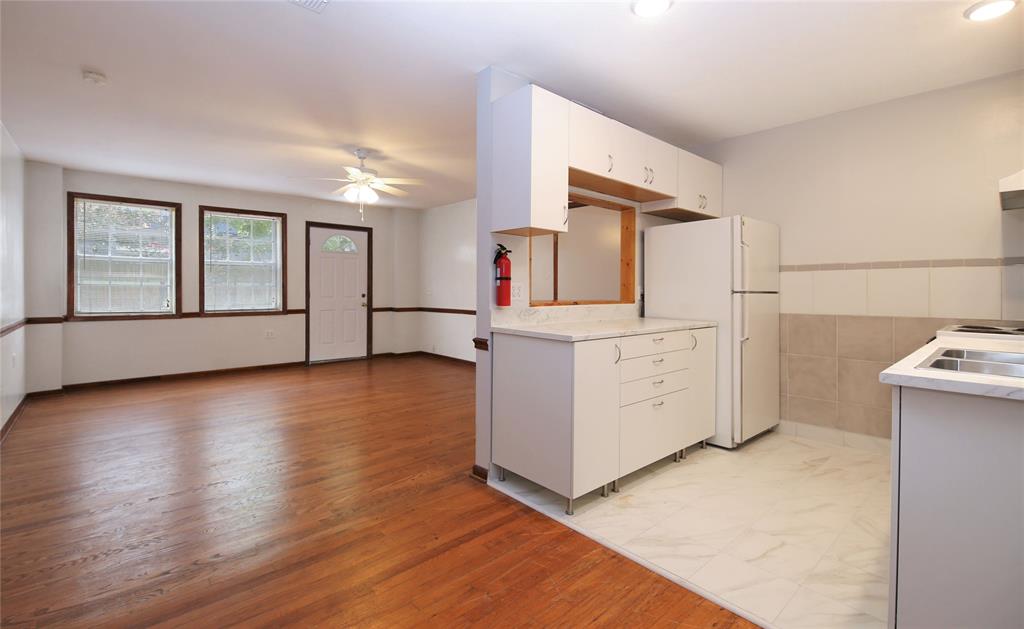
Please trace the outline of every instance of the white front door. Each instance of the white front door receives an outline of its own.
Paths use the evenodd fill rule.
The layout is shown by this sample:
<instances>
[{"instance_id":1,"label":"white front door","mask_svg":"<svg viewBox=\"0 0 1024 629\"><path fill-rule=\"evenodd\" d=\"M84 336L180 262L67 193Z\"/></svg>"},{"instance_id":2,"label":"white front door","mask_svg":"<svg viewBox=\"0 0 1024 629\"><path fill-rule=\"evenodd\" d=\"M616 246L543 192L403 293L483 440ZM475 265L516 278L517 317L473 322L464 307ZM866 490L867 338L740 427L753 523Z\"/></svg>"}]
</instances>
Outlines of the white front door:
<instances>
[{"instance_id":1,"label":"white front door","mask_svg":"<svg viewBox=\"0 0 1024 629\"><path fill-rule=\"evenodd\" d=\"M367 357L367 321L368 233L363 231L316 227L311 227L309 242L309 302L308 306L309 328L309 362L315 362Z\"/></svg>"}]
</instances>

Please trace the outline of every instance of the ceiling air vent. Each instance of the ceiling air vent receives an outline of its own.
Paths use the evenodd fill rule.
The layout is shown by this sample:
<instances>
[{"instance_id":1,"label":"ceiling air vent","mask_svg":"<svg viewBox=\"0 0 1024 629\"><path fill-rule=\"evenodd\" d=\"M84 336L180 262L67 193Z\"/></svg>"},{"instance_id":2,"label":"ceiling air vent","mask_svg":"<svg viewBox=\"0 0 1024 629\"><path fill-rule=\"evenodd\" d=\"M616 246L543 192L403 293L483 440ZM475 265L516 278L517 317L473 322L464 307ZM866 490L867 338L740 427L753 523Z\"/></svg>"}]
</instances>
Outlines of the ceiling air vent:
<instances>
[{"instance_id":1,"label":"ceiling air vent","mask_svg":"<svg viewBox=\"0 0 1024 629\"><path fill-rule=\"evenodd\" d=\"M288 0L290 3L306 9L318 14L322 13L322 12L328 3L328 0Z\"/></svg>"}]
</instances>

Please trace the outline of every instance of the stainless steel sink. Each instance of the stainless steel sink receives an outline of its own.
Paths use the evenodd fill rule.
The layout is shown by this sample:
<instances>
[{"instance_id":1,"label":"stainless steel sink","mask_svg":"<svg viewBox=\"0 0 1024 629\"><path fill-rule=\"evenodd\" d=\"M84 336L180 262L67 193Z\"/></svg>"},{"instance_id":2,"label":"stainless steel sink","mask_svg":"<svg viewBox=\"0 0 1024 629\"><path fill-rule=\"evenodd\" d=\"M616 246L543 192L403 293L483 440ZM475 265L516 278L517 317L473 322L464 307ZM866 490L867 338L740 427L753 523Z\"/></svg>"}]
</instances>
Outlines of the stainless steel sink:
<instances>
[{"instance_id":1,"label":"stainless steel sink","mask_svg":"<svg viewBox=\"0 0 1024 629\"><path fill-rule=\"evenodd\" d=\"M1024 378L1024 365L1016 364L990 362L967 360L962 360L951 358L939 358L931 361L929 368L951 371L1007 376Z\"/></svg>"},{"instance_id":2,"label":"stainless steel sink","mask_svg":"<svg viewBox=\"0 0 1024 629\"><path fill-rule=\"evenodd\" d=\"M922 369L936 369L940 370L1024 378L1024 353L941 348L916 367Z\"/></svg>"},{"instance_id":3,"label":"stainless steel sink","mask_svg":"<svg viewBox=\"0 0 1024 629\"><path fill-rule=\"evenodd\" d=\"M944 357L966 360L1004 363L1019 364L1024 364L1024 353L987 351L977 350L953 349L947 349L942 351L941 356Z\"/></svg>"}]
</instances>

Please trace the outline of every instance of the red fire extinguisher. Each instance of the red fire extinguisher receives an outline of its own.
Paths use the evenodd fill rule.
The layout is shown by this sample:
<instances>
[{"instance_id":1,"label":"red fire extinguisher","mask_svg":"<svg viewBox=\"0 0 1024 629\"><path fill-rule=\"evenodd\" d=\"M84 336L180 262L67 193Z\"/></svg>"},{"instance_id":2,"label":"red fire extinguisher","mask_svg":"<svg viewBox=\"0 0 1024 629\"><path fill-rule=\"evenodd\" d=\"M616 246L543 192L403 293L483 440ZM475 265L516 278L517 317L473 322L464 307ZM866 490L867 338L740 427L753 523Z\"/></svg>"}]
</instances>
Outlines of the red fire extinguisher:
<instances>
[{"instance_id":1,"label":"red fire extinguisher","mask_svg":"<svg viewBox=\"0 0 1024 629\"><path fill-rule=\"evenodd\" d=\"M511 305L511 262L508 255L512 251L501 244L499 244L494 259L496 287L496 305L506 307Z\"/></svg>"}]
</instances>

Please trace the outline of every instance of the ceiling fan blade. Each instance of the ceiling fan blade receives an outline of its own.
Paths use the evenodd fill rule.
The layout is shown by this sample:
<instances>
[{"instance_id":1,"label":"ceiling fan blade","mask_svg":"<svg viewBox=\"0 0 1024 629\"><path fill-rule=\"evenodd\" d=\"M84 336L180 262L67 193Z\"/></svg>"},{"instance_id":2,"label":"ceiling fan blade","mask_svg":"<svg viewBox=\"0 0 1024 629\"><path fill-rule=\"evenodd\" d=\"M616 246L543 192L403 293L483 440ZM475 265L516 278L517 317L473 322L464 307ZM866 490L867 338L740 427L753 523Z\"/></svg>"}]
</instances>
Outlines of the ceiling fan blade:
<instances>
[{"instance_id":1,"label":"ceiling fan blade","mask_svg":"<svg viewBox=\"0 0 1024 629\"><path fill-rule=\"evenodd\" d=\"M354 185L356 185L352 183L347 183L349 184L344 185L333 191L329 194L335 195L333 194L341 194L345 191L350 188Z\"/></svg>"},{"instance_id":2,"label":"ceiling fan blade","mask_svg":"<svg viewBox=\"0 0 1024 629\"><path fill-rule=\"evenodd\" d=\"M359 167L345 166L344 169L349 175L351 177L360 178L363 174Z\"/></svg>"},{"instance_id":3,"label":"ceiling fan blade","mask_svg":"<svg viewBox=\"0 0 1024 629\"><path fill-rule=\"evenodd\" d=\"M335 181L342 182L349 181L348 179L330 178L303 177L289 177L289 179L311 180L328 181Z\"/></svg>"},{"instance_id":4,"label":"ceiling fan blade","mask_svg":"<svg viewBox=\"0 0 1024 629\"><path fill-rule=\"evenodd\" d=\"M375 181L386 184L407 185L422 185L425 183L422 179L412 178L378 177Z\"/></svg>"},{"instance_id":5,"label":"ceiling fan blade","mask_svg":"<svg viewBox=\"0 0 1024 629\"><path fill-rule=\"evenodd\" d=\"M408 192L405 191L380 182L380 180L376 180L370 183L370 187L394 196L407 196Z\"/></svg>"}]
</instances>

